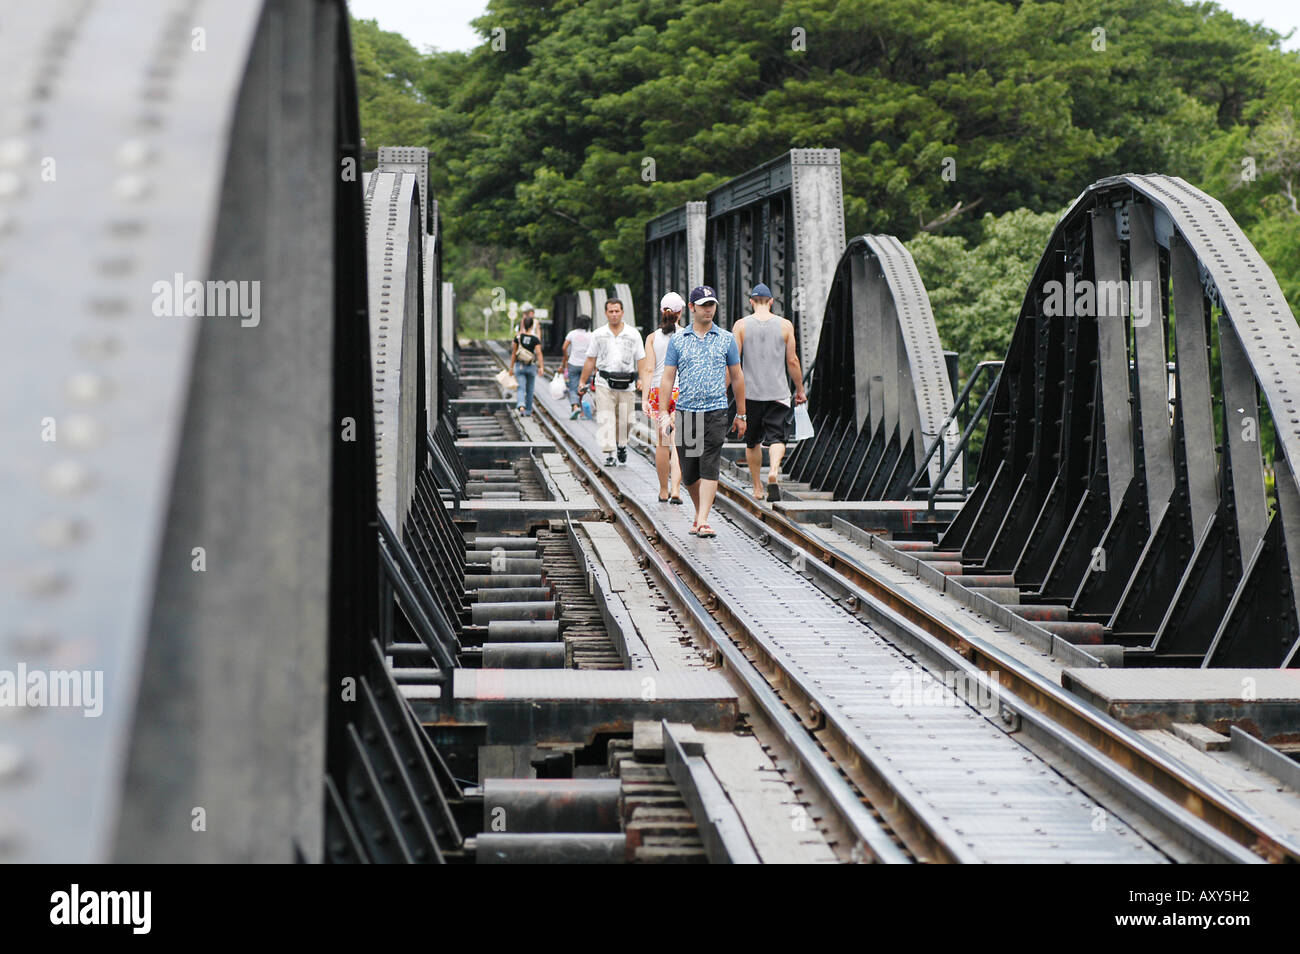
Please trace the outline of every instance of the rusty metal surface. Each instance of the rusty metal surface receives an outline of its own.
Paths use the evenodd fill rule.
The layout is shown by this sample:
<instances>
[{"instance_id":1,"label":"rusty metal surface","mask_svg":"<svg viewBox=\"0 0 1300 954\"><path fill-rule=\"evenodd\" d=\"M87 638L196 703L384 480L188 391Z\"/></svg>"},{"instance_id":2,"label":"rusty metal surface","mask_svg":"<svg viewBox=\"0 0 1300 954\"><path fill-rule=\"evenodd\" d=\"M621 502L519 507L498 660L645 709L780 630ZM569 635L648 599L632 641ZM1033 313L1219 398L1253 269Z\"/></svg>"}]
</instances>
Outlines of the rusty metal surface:
<instances>
[{"instance_id":1,"label":"rusty metal surface","mask_svg":"<svg viewBox=\"0 0 1300 954\"><path fill-rule=\"evenodd\" d=\"M519 833L536 832L620 832L621 782L617 779L524 779L502 778L485 780L483 784L483 830Z\"/></svg>"},{"instance_id":2,"label":"rusty metal surface","mask_svg":"<svg viewBox=\"0 0 1300 954\"><path fill-rule=\"evenodd\" d=\"M1130 727L1139 729L1168 728L1174 723L1188 722L1207 725L1224 734L1235 725L1270 742L1291 741L1300 726L1300 672L1293 670L1249 669L1211 669L1200 670L1143 668L1139 669L1067 669L1062 675L1063 686Z\"/></svg>"},{"instance_id":3,"label":"rusty metal surface","mask_svg":"<svg viewBox=\"0 0 1300 954\"><path fill-rule=\"evenodd\" d=\"M455 677L455 702L451 724L485 723L488 727L487 744L544 744L554 742L591 741L600 733L631 733L634 721L667 719L719 730L733 729L738 716L738 697L722 675L714 672L662 672L579 670L493 670L457 669ZM416 686L402 687L418 718L427 725L439 722L432 691Z\"/></svg>"}]
</instances>

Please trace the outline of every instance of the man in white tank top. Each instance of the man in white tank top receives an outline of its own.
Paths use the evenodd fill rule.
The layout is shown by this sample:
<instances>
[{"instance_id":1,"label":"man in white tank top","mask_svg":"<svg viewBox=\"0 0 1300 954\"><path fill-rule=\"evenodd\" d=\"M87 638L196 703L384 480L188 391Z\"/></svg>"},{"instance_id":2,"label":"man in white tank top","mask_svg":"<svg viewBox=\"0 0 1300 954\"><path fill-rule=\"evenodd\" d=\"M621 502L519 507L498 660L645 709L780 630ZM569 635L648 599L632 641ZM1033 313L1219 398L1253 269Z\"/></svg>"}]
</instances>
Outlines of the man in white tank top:
<instances>
[{"instance_id":1,"label":"man in white tank top","mask_svg":"<svg viewBox=\"0 0 1300 954\"><path fill-rule=\"evenodd\" d=\"M664 433L658 425L662 415L673 415L679 390L675 387L672 394L667 396L660 394L660 384L663 376L669 339L677 332L685 302L677 292L668 292L662 298L660 304L661 316L660 327L646 338L642 375L649 375L649 385L643 393L643 411L650 420L652 429L656 436L656 466L660 485L658 499L662 502L683 504L679 493L681 477L680 464L672 436Z\"/></svg>"},{"instance_id":2,"label":"man in white tank top","mask_svg":"<svg viewBox=\"0 0 1300 954\"><path fill-rule=\"evenodd\" d=\"M752 313L738 321L733 330L740 352L745 380L749 425L746 432L746 457L756 499L764 500L764 490L761 480L762 444L768 445L769 469L766 498L772 502L780 499L779 469L787 446L793 435L793 411L790 381L795 381L794 404L803 404L806 398L792 321L772 313L773 295L766 284L760 283L754 286L749 298Z\"/></svg>"}]
</instances>

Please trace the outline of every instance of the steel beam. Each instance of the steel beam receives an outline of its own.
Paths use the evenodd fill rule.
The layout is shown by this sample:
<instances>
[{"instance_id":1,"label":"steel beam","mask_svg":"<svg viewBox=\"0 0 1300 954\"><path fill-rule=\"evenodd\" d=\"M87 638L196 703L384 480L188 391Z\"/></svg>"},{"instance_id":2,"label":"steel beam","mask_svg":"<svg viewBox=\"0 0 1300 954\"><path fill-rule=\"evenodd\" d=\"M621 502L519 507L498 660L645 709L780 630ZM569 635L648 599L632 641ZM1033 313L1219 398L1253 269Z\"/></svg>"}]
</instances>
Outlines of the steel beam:
<instances>
[{"instance_id":1,"label":"steel beam","mask_svg":"<svg viewBox=\"0 0 1300 954\"><path fill-rule=\"evenodd\" d=\"M387 171L382 168L366 175L368 277L370 294L371 353L373 362L376 453L380 509L390 525L404 532L417 470L423 464L419 451L427 430L422 407L423 293L421 278L423 204L416 174L402 171Z\"/></svg>"},{"instance_id":2,"label":"steel beam","mask_svg":"<svg viewBox=\"0 0 1300 954\"><path fill-rule=\"evenodd\" d=\"M837 264L845 248L839 149L797 149L769 161L711 190L707 198L707 235L705 241L705 280L719 295L718 322L728 328L747 312L746 301L749 289L760 280L771 285L775 296L774 310L795 322L800 354L805 362L817 352L822 320Z\"/></svg>"},{"instance_id":3,"label":"steel beam","mask_svg":"<svg viewBox=\"0 0 1300 954\"><path fill-rule=\"evenodd\" d=\"M1175 177L1127 175L1100 181L1084 192L1058 224L1031 285L997 391L976 491L941 542L943 549L961 549L964 565L991 572L1004 570L997 549L1026 508L1043 510L1015 568L1015 582L1039 601L1071 600L1076 620L1105 622L1111 639L1161 656L1211 665L1284 665L1299 638L1292 533L1300 517L1293 465L1300 452L1298 328L1270 271L1220 204ZM1043 322L1050 283L1065 281L1067 309L1075 302L1073 290L1092 295L1093 309L1058 316L1067 332L1059 340ZM1275 473L1277 512L1270 522L1263 451L1270 419L1276 436ZM1046 553L1058 517L1080 486L1086 486L1054 554ZM1051 403L1052 384L1060 379L1068 396L1058 411ZM1096 330L1097 361L1091 365L1085 332ZM1216 365L1208 344L1216 330L1219 344ZM1078 402L1092 388L1092 404Z\"/></svg>"}]
</instances>

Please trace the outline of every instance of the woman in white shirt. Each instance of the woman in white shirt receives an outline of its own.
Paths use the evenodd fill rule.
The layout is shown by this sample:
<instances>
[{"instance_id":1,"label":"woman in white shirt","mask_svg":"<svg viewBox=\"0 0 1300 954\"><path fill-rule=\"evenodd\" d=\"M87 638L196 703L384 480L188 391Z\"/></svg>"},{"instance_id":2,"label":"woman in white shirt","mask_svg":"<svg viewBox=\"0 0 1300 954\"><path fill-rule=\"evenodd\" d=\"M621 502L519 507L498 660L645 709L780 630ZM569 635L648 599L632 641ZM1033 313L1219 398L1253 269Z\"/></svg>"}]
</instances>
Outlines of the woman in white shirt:
<instances>
[{"instance_id":1,"label":"woman in white shirt","mask_svg":"<svg viewBox=\"0 0 1300 954\"><path fill-rule=\"evenodd\" d=\"M643 397L643 410L651 422L656 442L656 467L660 483L659 502L683 503L680 494L681 471L675 444L671 435L666 435L657 425L662 414L671 416L674 412L679 393L676 387L666 401L660 394L659 388L663 375L669 340L678 330L685 302L677 292L667 292L660 301L661 319L660 327L645 339L645 356L642 373L650 374L650 384Z\"/></svg>"},{"instance_id":2,"label":"woman in white shirt","mask_svg":"<svg viewBox=\"0 0 1300 954\"><path fill-rule=\"evenodd\" d=\"M585 315L579 315L575 320L575 327L565 337L563 347L565 362L565 376L568 394L571 406L571 419L577 419L582 413L581 399L578 390L584 363L586 359L591 339L590 327L591 319Z\"/></svg>"}]
</instances>

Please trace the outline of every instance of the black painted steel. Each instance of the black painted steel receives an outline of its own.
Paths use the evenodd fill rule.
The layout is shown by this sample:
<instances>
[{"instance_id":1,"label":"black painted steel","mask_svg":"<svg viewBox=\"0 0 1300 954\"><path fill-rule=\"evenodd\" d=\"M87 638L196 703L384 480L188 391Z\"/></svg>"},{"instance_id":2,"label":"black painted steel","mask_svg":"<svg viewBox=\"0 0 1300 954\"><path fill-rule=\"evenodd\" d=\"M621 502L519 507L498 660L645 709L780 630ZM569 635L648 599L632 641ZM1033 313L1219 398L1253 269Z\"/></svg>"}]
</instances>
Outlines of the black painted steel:
<instances>
[{"instance_id":1,"label":"black painted steel","mask_svg":"<svg viewBox=\"0 0 1300 954\"><path fill-rule=\"evenodd\" d=\"M706 203L694 202L685 204L651 220L646 224L644 286L638 303L640 314L647 316L647 327L652 330L659 303L665 293L674 291L687 298L692 287L703 282L704 266L703 228Z\"/></svg>"},{"instance_id":2,"label":"black painted steel","mask_svg":"<svg viewBox=\"0 0 1300 954\"><path fill-rule=\"evenodd\" d=\"M579 314L578 297L575 293L567 292L556 295L553 301L551 312L551 320L543 326L543 345L544 353L557 355L562 351L563 343L568 333L576 327L575 323Z\"/></svg>"},{"instance_id":3,"label":"black painted steel","mask_svg":"<svg viewBox=\"0 0 1300 954\"><path fill-rule=\"evenodd\" d=\"M1172 664L1269 667L1295 664L1300 641L1296 601L1300 540L1286 528L1300 525L1300 497L1290 464L1300 452L1300 360L1295 353L1300 330L1268 268L1220 204L1176 177L1128 175L1101 180L1083 193L1057 226L1031 283L993 399L988 434L972 497L939 542L940 549L961 551L966 572L1012 574L1025 602L1067 602L1074 620L1102 622L1107 640L1148 651ZM1271 500L1264 478L1273 475Z\"/></svg>"},{"instance_id":4,"label":"black painted steel","mask_svg":"<svg viewBox=\"0 0 1300 954\"><path fill-rule=\"evenodd\" d=\"M450 803L463 795L412 713L386 665L383 651L378 642L370 641L365 670L355 678L355 690L344 734L348 756L336 782L333 775L326 778L326 860L335 863L440 863L446 860L445 852L459 849L464 842Z\"/></svg>"},{"instance_id":5,"label":"black painted steel","mask_svg":"<svg viewBox=\"0 0 1300 954\"><path fill-rule=\"evenodd\" d=\"M835 271L822 321L819 348L810 369L808 395L815 431L813 439L796 445L788 458L787 474L841 500L902 499L942 488L962 495L964 470L946 353L941 348L926 293L910 256L899 241L887 236L859 236L850 242Z\"/></svg>"}]
</instances>

